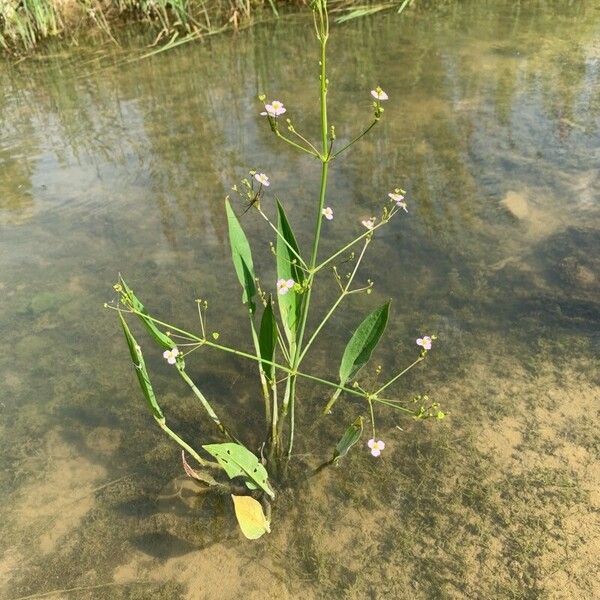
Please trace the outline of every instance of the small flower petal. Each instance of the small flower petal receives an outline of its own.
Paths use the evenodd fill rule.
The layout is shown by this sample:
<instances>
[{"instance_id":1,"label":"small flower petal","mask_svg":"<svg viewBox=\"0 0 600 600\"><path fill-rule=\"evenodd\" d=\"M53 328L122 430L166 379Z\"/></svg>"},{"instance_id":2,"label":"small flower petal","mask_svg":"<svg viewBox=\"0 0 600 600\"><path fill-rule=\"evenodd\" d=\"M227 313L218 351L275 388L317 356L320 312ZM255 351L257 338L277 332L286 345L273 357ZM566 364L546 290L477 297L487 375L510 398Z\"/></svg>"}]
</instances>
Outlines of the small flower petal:
<instances>
[{"instance_id":1,"label":"small flower petal","mask_svg":"<svg viewBox=\"0 0 600 600\"><path fill-rule=\"evenodd\" d=\"M381 452L378 448L373 448L371 451L372 456L376 457L380 456Z\"/></svg>"},{"instance_id":2,"label":"small flower petal","mask_svg":"<svg viewBox=\"0 0 600 600\"><path fill-rule=\"evenodd\" d=\"M368 447L372 449L373 448L376 446L376 442L375 439L369 439L367 443Z\"/></svg>"},{"instance_id":3,"label":"small flower petal","mask_svg":"<svg viewBox=\"0 0 600 600\"><path fill-rule=\"evenodd\" d=\"M376 99L382 101L388 100L389 97L388 97L387 93L383 91L379 86L375 90L371 90L371 95Z\"/></svg>"}]
</instances>

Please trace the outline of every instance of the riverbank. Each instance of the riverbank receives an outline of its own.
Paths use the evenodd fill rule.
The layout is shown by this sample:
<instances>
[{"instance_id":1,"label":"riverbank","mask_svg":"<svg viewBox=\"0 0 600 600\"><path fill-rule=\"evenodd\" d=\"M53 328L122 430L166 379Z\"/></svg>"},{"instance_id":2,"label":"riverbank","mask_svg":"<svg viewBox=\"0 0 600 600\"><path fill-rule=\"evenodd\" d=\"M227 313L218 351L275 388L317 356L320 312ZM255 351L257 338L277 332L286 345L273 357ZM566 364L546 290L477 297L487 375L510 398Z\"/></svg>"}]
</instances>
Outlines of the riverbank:
<instances>
[{"instance_id":1,"label":"riverbank","mask_svg":"<svg viewBox=\"0 0 600 600\"><path fill-rule=\"evenodd\" d=\"M70 44L78 44L82 36L92 36L110 40L118 45L124 30L133 25L140 26L147 43L156 46L173 43L184 38L198 38L228 30L236 30L266 18L277 18L282 12L301 9L309 4L309 0L192 0L35 0L0 0L0 46L7 56L20 56L34 51L47 40L61 39ZM412 5L415 0L392 0L382 3L362 2L358 0L329 0L332 12L336 19L342 20L393 9L400 11Z\"/></svg>"}]
</instances>

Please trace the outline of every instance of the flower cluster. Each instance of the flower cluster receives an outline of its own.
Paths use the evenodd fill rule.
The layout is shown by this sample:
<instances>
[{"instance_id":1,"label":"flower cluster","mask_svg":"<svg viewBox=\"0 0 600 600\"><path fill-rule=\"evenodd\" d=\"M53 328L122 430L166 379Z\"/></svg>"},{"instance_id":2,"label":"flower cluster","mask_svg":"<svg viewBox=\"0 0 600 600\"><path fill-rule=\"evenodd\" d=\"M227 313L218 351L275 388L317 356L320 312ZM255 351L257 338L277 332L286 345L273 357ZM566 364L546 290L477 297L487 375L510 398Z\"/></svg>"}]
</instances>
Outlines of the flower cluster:
<instances>
[{"instance_id":1,"label":"flower cluster","mask_svg":"<svg viewBox=\"0 0 600 600\"><path fill-rule=\"evenodd\" d=\"M395 203L397 207L402 208L406 212L408 212L404 194L405 194L405 191L400 189L396 188L393 193L388 193L388 197Z\"/></svg>"}]
</instances>

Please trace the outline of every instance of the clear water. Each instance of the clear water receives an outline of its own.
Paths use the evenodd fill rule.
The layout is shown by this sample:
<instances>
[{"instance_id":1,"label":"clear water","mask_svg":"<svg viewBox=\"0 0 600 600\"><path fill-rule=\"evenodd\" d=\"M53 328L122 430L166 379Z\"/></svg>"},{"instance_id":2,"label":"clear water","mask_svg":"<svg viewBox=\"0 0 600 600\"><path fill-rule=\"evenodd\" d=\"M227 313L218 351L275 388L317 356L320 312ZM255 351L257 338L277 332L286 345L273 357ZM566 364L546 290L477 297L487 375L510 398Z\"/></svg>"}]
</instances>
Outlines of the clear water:
<instances>
[{"instance_id":1,"label":"clear water","mask_svg":"<svg viewBox=\"0 0 600 600\"><path fill-rule=\"evenodd\" d=\"M285 101L298 128L316 138L317 66L309 18L290 19L133 62L107 48L66 51L0 69L0 272L2 353L0 357L0 596L8 600L56 591L51 597L85 599L372 598L393 599L598 598L599 494L598 378L600 263L600 6L595 2L462 2L396 15L391 13L334 27L330 50L332 120L341 139L349 139L369 117L369 91L378 82L390 95L382 124L333 168L329 200L337 215L327 228L323 252L349 237L397 185L407 188L410 211L378 236L360 277L376 280L374 295L352 298L307 362L310 372L335 375L340 345L371 306L393 297L393 319L375 360L388 374L413 360L417 335L436 331L440 340L424 365L409 374L393 392L401 399L426 392L450 414L443 422L414 422L380 410L377 428L388 446L380 460L371 459L364 444L338 469L281 494L274 513L273 533L256 543L244 542L237 530L228 500L198 496L183 479L178 450L157 429L142 402L114 314L101 309L120 270L156 314L187 327L196 327L194 298L209 298L209 324L226 342L247 348L249 341L227 243L222 201L231 184L255 167L269 174L303 243L308 243L318 166L277 142L257 115L260 91ZM207 395L236 422L238 432L251 445L258 441L261 401L251 364L208 351L198 352L190 368ZM307 385L300 392L298 457L312 466L328 455L334 439L366 407L344 398L333 418L317 418L327 394ZM196 445L213 438L198 407L158 354L148 353L155 384L172 426ZM256 240L255 258L266 286L274 280L266 228L249 212L244 225ZM325 276L314 314L317 319L334 295L334 283Z\"/></svg>"}]
</instances>

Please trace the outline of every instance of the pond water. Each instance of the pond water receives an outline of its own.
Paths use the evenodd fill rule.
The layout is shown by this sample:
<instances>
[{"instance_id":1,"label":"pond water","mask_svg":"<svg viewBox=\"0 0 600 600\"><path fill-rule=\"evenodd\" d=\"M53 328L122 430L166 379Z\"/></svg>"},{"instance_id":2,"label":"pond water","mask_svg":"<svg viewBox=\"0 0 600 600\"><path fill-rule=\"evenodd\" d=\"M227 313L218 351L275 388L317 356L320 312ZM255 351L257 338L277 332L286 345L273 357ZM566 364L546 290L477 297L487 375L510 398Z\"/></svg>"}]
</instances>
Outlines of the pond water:
<instances>
[{"instance_id":1,"label":"pond water","mask_svg":"<svg viewBox=\"0 0 600 600\"><path fill-rule=\"evenodd\" d=\"M372 459L363 441L341 467L282 493L273 513L273 533L252 544L240 537L228 499L198 497L184 481L178 449L158 430L143 403L114 313L101 308L115 296L111 287L120 271L158 317L197 329L194 298L209 299L209 325L227 343L247 349L249 339L237 281L230 263L223 200L231 185L255 167L272 177L268 198L281 197L304 246L312 229L313 202L318 191L318 164L276 140L259 116L258 92L284 100L299 130L316 139L318 89L315 44L308 16L283 20L131 62L109 47L63 51L0 69L0 269L2 354L0 358L0 596L92 599L367 598L396 599L599 598L600 522L598 404L600 296L600 11L596 2L448 2L397 16L393 12L333 27L330 48L330 109L340 139L347 140L369 121L370 91L378 82L390 95L382 123L332 168L329 200L337 217L326 224L323 253L349 238L397 185L407 189L409 210L377 236L359 277L376 281L373 295L352 297L306 363L309 372L334 377L343 342L367 311L387 298L393 298L392 322L374 360L388 375L415 359L418 334L434 332L440 337L429 358L393 388L398 399L426 393L449 414L445 421L413 421L380 409L377 429L388 445L379 460ZM206 395L231 416L242 439L255 446L261 426L261 402L252 364L204 349L187 362ZM344 397L332 417L317 417L329 394L306 384L300 389L298 455L307 465L318 465L343 430L366 406ZM171 425L195 445L215 439L196 402L147 341L148 365ZM264 286L274 281L267 228L251 211L244 218ZM335 294L335 283L324 275L314 311L315 323Z\"/></svg>"}]
</instances>

